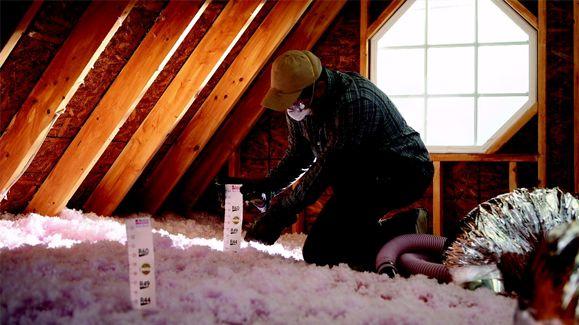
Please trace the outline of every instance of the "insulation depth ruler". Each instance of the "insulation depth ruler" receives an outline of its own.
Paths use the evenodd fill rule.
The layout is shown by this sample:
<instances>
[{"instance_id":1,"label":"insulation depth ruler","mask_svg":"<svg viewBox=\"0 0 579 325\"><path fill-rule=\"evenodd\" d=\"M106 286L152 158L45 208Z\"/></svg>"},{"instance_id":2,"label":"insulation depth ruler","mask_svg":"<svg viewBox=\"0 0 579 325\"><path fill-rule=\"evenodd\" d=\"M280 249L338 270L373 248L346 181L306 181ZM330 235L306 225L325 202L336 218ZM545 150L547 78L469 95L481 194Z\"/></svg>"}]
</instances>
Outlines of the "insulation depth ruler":
<instances>
[{"instance_id":1,"label":"insulation depth ruler","mask_svg":"<svg viewBox=\"0 0 579 325\"><path fill-rule=\"evenodd\" d=\"M152 231L152 220L148 217L135 218L127 219L126 223L129 264L130 295L132 304L135 309L150 309L156 307L155 283L155 274L154 251Z\"/></svg>"},{"instance_id":2,"label":"insulation depth ruler","mask_svg":"<svg viewBox=\"0 0 579 325\"><path fill-rule=\"evenodd\" d=\"M242 240L241 233L243 217L243 194L240 192L241 184L225 184L225 216L224 221L223 250L227 252L228 251L239 252L240 246Z\"/></svg>"}]
</instances>

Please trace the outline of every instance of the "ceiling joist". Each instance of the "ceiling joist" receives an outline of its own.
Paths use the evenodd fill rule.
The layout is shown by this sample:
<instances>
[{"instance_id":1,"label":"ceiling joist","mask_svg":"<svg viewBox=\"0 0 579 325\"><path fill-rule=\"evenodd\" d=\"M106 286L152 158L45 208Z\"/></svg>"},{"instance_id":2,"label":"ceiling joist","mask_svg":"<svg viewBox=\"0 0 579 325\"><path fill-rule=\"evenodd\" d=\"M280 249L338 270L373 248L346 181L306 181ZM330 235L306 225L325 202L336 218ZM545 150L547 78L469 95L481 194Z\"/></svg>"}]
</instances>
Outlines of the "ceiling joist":
<instances>
[{"instance_id":1,"label":"ceiling joist","mask_svg":"<svg viewBox=\"0 0 579 325\"><path fill-rule=\"evenodd\" d=\"M242 50L177 140L153 172L143 192L143 202L145 211L155 213L215 132L230 111L264 65L310 4L311 0L301 0L299 1L282 1L278 2L262 23Z\"/></svg>"},{"instance_id":2,"label":"ceiling joist","mask_svg":"<svg viewBox=\"0 0 579 325\"><path fill-rule=\"evenodd\" d=\"M54 215L60 212L64 207L90 171L150 86L202 14L207 5L199 2L181 1L174 0L169 3L108 90L58 162L32 199L26 210L47 215Z\"/></svg>"},{"instance_id":3,"label":"ceiling joist","mask_svg":"<svg viewBox=\"0 0 579 325\"><path fill-rule=\"evenodd\" d=\"M261 100L269 89L271 64L262 70L263 72L256 83L249 89L242 102L238 105L204 149L201 155L193 165L190 178L186 180L185 187L183 194L189 207L193 206L213 180L230 155L234 152L259 119L264 110L261 106ZM339 1L324 1L314 2L311 9L307 12L304 18L289 36L277 53L281 53L291 49L311 49L329 26L345 4L345 0Z\"/></svg>"},{"instance_id":4,"label":"ceiling joist","mask_svg":"<svg viewBox=\"0 0 579 325\"><path fill-rule=\"evenodd\" d=\"M95 1L88 8L61 48L57 53L0 139L0 199L4 197L10 188L22 174L36 154L53 124L64 109L102 52L122 23L134 5L133 1L119 1L115 2L103 1Z\"/></svg>"},{"instance_id":5,"label":"ceiling joist","mask_svg":"<svg viewBox=\"0 0 579 325\"><path fill-rule=\"evenodd\" d=\"M257 14L265 3L261 0L245 1L241 0L228 3L199 44L192 53L147 117L140 126L84 205L85 210L104 215L112 214L167 137L181 119L201 91Z\"/></svg>"}]
</instances>

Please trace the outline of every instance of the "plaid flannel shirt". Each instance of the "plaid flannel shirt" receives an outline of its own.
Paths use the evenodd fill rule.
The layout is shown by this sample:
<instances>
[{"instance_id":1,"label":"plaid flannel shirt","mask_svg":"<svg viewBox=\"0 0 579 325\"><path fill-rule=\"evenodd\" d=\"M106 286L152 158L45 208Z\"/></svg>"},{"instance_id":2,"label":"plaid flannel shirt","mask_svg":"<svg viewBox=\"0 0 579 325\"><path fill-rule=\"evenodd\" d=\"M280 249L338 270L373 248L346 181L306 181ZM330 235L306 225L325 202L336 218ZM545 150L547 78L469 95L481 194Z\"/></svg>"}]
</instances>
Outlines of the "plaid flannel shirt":
<instances>
[{"instance_id":1,"label":"plaid flannel shirt","mask_svg":"<svg viewBox=\"0 0 579 325\"><path fill-rule=\"evenodd\" d=\"M289 130L288 147L280 163L271 171L266 179L266 183L272 191L278 191L288 186L301 175L300 180L295 188L286 190L278 201L276 209L282 209L288 213L296 213L316 201L329 185L330 169L341 152L363 146L379 154L421 161L429 161L430 157L418 133L409 127L394 105L384 93L368 80L356 73L342 73L324 68L327 78L326 96L323 103L314 103L316 113L298 122L292 119L286 114L287 125Z\"/></svg>"}]
</instances>

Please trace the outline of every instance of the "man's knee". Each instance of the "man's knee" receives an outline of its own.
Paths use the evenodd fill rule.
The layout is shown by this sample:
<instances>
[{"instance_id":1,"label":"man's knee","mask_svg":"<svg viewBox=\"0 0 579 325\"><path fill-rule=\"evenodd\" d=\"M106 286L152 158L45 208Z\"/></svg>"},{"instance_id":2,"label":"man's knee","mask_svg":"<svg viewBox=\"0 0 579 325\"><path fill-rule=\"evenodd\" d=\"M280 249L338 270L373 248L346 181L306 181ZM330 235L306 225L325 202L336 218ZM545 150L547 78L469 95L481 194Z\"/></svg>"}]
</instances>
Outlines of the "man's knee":
<instances>
[{"instance_id":1,"label":"man's knee","mask_svg":"<svg viewBox=\"0 0 579 325\"><path fill-rule=\"evenodd\" d=\"M323 249L322 245L319 243L313 242L307 239L302 249L303 257L305 262L310 264L323 265L333 265L337 264L337 256L328 251Z\"/></svg>"}]
</instances>

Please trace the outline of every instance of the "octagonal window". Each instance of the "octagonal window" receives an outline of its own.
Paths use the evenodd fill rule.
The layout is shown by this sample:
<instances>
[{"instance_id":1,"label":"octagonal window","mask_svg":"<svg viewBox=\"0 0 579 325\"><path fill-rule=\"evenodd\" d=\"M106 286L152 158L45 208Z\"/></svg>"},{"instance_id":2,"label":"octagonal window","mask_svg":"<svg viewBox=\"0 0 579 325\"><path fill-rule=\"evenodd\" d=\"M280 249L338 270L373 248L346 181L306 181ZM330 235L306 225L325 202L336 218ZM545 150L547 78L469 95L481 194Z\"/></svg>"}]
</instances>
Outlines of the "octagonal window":
<instances>
[{"instance_id":1,"label":"octagonal window","mask_svg":"<svg viewBox=\"0 0 579 325\"><path fill-rule=\"evenodd\" d=\"M536 103L536 30L501 0L407 0L403 6L389 19L370 41L371 53L371 78L392 100L410 125L421 134L422 138L432 152L480 152Z\"/></svg>"}]
</instances>

